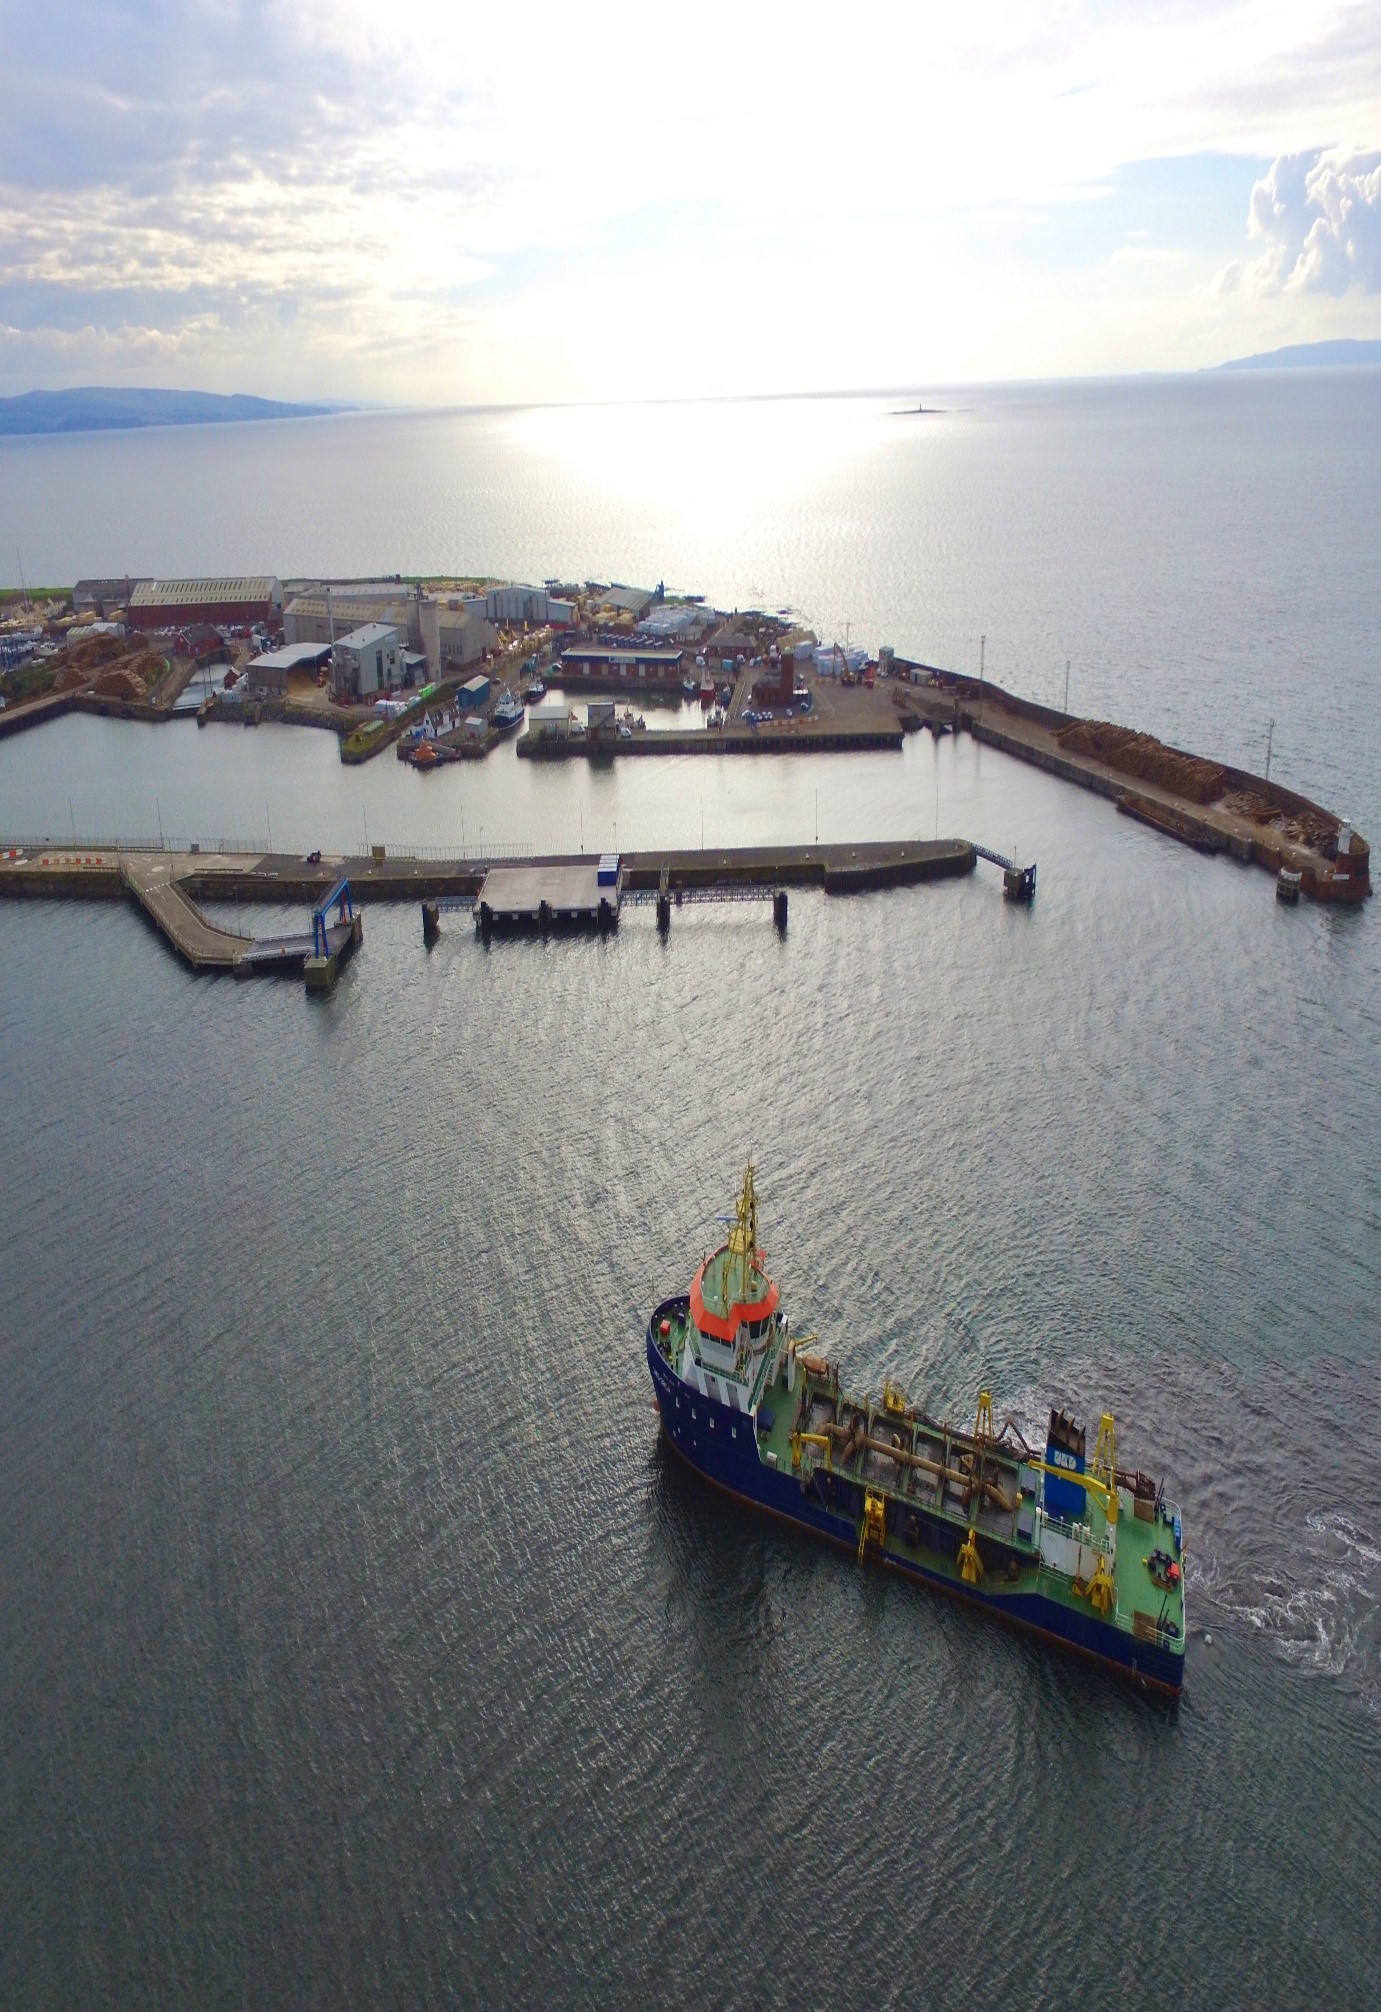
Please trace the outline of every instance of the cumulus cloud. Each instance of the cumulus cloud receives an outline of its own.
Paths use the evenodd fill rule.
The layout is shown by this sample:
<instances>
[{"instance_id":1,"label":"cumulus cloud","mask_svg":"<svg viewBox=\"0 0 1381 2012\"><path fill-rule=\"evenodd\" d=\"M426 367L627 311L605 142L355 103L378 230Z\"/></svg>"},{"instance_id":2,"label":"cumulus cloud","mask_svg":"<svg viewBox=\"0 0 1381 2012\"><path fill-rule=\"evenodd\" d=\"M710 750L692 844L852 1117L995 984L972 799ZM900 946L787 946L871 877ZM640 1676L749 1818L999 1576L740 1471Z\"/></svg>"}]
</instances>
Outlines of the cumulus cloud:
<instances>
[{"instance_id":1,"label":"cumulus cloud","mask_svg":"<svg viewBox=\"0 0 1381 2012\"><path fill-rule=\"evenodd\" d=\"M1338 150L1318 150L1306 154L1280 155L1252 190L1248 220L1248 236L1265 246L1255 259L1235 262L1220 278L1226 289L1241 287L1254 293L1339 296L1354 288L1370 293L1381 292L1381 153L1348 154Z\"/></svg>"},{"instance_id":2,"label":"cumulus cloud","mask_svg":"<svg viewBox=\"0 0 1381 2012\"><path fill-rule=\"evenodd\" d=\"M1320 130L1381 131L1381 21L1374 0L1056 0L1034 23L1029 0L992 0L981 10L898 8L895 0L861 0L844 37L828 0L803 0L784 36L778 8L732 0L648 10L629 0L514 0L481 10L430 0L0 0L6 90L0 128L0 391L47 379L168 372L210 388L408 398L610 396L627 388L630 354L652 390L781 386L781 329L747 375L739 316L699 312L694 302L793 300L820 287L894 303L885 320L845 311L818 324L831 340L809 383L899 382L915 371L1035 368L1043 331L1078 325L1068 275L1101 285L1098 202L1128 161L1201 160L1205 133L1243 172ZM1304 157L1283 154L1257 232L1262 288L1375 286L1377 194L1357 161ZM1160 230L1116 261L1120 277L1167 317L1183 299L1184 271ZM1116 360L1064 335L1039 354L1039 368L1152 367L1161 359L1153 315L1137 318L1134 349ZM1031 223L1039 209L1078 208L1055 255ZM1238 185L1230 215L1214 229L1214 263L1237 231ZM1005 350L992 351L990 296L1004 301ZM690 361L671 354L673 326L685 329Z\"/></svg>"}]
</instances>

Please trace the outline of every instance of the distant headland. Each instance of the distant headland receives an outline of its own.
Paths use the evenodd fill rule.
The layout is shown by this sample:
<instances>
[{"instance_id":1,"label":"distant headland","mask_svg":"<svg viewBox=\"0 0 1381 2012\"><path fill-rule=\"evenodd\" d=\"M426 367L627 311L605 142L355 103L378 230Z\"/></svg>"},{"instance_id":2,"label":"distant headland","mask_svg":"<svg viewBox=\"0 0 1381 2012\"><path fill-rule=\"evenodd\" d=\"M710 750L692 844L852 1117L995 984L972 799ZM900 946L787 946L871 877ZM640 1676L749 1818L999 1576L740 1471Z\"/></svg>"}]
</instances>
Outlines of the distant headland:
<instances>
[{"instance_id":1,"label":"distant headland","mask_svg":"<svg viewBox=\"0 0 1381 2012\"><path fill-rule=\"evenodd\" d=\"M338 405L287 403L244 394L231 395L149 388L83 387L52 391L39 390L0 399L0 435L29 435L146 428L216 422L261 421L319 416L347 409Z\"/></svg>"},{"instance_id":2,"label":"distant headland","mask_svg":"<svg viewBox=\"0 0 1381 2012\"><path fill-rule=\"evenodd\" d=\"M1321 368L1381 366L1381 340L1340 339L1285 347L1232 360L1211 368L1222 371L1266 370L1296 368Z\"/></svg>"}]
</instances>

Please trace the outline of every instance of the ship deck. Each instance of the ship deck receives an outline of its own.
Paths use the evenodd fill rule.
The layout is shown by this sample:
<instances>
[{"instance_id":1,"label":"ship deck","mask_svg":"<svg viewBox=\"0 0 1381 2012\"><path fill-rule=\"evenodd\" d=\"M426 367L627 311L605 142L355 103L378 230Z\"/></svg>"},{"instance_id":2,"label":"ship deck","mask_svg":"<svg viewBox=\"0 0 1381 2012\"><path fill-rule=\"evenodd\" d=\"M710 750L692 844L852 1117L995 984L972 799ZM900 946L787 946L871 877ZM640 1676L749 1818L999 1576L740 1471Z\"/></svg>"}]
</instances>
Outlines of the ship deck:
<instances>
[{"instance_id":1,"label":"ship deck","mask_svg":"<svg viewBox=\"0 0 1381 2012\"><path fill-rule=\"evenodd\" d=\"M859 1489L877 1490L902 1505L903 1513L887 1534L885 1557L914 1566L967 1591L957 1561L925 1537L941 1521L960 1538L972 1526L982 1549L985 1536L1005 1567L988 1573L982 1589L989 1595L1038 1593L1070 1610L1087 1616L1090 1603L1066 1575L1044 1564L1035 1541L1020 1534L1028 1499L1021 1496L1010 1511L986 1502L972 1509L963 1506L950 1483L941 1491L936 1477L918 1475L866 1448L845 1461L837 1440L826 1471ZM1177 1625L1180 1645L1184 1639L1183 1591L1164 1591L1152 1578L1148 1561L1155 1547L1174 1552L1172 1532L1163 1524L1143 1521L1124 1506L1119 1517L1113 1570L1116 1606L1106 1619L1127 1634L1139 1633L1164 1617ZM784 1367L761 1394L759 1416L770 1411L771 1427L758 1433L759 1456L787 1475L793 1472L793 1436L827 1422L821 1412L832 1412L835 1394L826 1379L802 1373L791 1391ZM943 1428L926 1419L916 1423L914 1446L927 1452L937 1436L949 1432L943 1444L957 1451L973 1447L972 1438L961 1428ZM1107 1535L1106 1514L1094 1495L1089 1495L1086 1520L1094 1545L1101 1547ZM841 1392L837 1407L846 1417L869 1410L867 1400ZM673 1363L679 1362L687 1323L677 1318L670 1339ZM1000 1463L1015 1492L1022 1461L1014 1455ZM877 1429L898 1425L900 1420L875 1406L870 1410ZM916 1535L907 1534L908 1511L917 1512Z\"/></svg>"}]
</instances>

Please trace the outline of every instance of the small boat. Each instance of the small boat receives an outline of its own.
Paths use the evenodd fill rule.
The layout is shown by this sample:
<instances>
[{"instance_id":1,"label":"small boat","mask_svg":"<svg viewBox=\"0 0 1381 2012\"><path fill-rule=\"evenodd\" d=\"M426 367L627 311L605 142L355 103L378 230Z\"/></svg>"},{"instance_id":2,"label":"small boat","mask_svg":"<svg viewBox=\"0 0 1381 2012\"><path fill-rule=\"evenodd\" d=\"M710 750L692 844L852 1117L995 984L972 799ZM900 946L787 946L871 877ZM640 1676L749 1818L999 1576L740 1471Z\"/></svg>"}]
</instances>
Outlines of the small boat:
<instances>
[{"instance_id":1,"label":"small boat","mask_svg":"<svg viewBox=\"0 0 1381 2012\"><path fill-rule=\"evenodd\" d=\"M703 709L708 710L713 704L715 700L715 687L713 679L708 674L702 679L699 690L699 700Z\"/></svg>"},{"instance_id":2,"label":"small boat","mask_svg":"<svg viewBox=\"0 0 1381 2012\"><path fill-rule=\"evenodd\" d=\"M514 730L521 724L524 716L524 706L522 701L506 685L494 707L491 719L492 730L497 734L502 735Z\"/></svg>"},{"instance_id":3,"label":"small boat","mask_svg":"<svg viewBox=\"0 0 1381 2012\"><path fill-rule=\"evenodd\" d=\"M540 702L546 695L546 685L539 674L534 676L526 694L526 702L530 705Z\"/></svg>"},{"instance_id":4,"label":"small boat","mask_svg":"<svg viewBox=\"0 0 1381 2012\"><path fill-rule=\"evenodd\" d=\"M689 701L696 698L698 691L697 681L690 677L686 677L681 685L684 698Z\"/></svg>"},{"instance_id":5,"label":"small boat","mask_svg":"<svg viewBox=\"0 0 1381 2012\"><path fill-rule=\"evenodd\" d=\"M424 740L415 744L407 750L405 758L414 766L420 769L429 768L438 764L441 758L435 745L431 740Z\"/></svg>"}]
</instances>

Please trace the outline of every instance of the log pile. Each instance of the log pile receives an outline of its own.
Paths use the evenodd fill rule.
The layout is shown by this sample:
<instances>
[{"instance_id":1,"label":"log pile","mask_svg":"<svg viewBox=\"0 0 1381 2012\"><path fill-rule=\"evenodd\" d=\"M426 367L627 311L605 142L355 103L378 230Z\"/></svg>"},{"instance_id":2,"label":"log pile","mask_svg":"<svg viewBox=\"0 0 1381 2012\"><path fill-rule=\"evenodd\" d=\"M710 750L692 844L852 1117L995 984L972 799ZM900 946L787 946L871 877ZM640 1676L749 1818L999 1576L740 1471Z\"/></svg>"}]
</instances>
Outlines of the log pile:
<instances>
[{"instance_id":1,"label":"log pile","mask_svg":"<svg viewBox=\"0 0 1381 2012\"><path fill-rule=\"evenodd\" d=\"M1168 791L1189 802L1205 806L1221 796L1227 782L1223 766L1169 747L1152 736L1104 722L1081 719L1057 734L1058 743L1069 753L1098 760L1117 772L1132 776Z\"/></svg>"},{"instance_id":2,"label":"log pile","mask_svg":"<svg viewBox=\"0 0 1381 2012\"><path fill-rule=\"evenodd\" d=\"M1339 824L1337 819L1325 811L1308 808L1286 808L1254 792L1242 790L1226 797L1224 807L1264 828L1273 828L1288 840L1325 853L1336 846Z\"/></svg>"}]
</instances>

